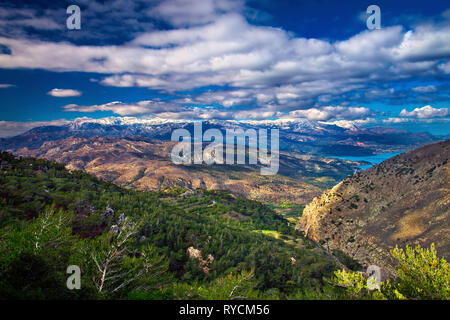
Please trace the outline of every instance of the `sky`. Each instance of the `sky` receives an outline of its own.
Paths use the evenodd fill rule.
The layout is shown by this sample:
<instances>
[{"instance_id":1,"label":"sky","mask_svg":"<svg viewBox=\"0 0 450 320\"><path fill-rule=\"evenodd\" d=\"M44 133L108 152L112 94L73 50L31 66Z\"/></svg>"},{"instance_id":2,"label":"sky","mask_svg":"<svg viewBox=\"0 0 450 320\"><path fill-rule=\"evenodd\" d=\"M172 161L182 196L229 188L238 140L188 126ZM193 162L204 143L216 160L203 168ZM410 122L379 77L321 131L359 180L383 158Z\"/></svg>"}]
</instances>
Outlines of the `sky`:
<instances>
[{"instance_id":1,"label":"sky","mask_svg":"<svg viewBox=\"0 0 450 320\"><path fill-rule=\"evenodd\" d=\"M0 1L0 136L12 136L41 125L60 125L78 118L124 117L178 119L221 119L225 120L306 119L346 126L386 126L441 135L450 135L450 4L445 1L372 1L202 0L136 0L25 1ZM368 5L376 5L380 8L381 28L369 30L366 23ZM65 21L72 15L66 11L71 4L80 7L80 29L69 30Z\"/></svg>"}]
</instances>

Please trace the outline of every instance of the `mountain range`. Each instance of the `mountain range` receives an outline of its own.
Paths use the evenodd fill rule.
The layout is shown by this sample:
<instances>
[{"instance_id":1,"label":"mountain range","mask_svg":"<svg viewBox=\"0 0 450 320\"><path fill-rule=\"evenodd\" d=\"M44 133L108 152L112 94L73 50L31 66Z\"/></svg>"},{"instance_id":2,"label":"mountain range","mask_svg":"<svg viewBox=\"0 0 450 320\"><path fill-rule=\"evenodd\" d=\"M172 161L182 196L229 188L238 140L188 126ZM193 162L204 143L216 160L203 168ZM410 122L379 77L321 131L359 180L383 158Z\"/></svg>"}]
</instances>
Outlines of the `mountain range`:
<instances>
[{"instance_id":1,"label":"mountain range","mask_svg":"<svg viewBox=\"0 0 450 320\"><path fill-rule=\"evenodd\" d=\"M302 153L323 156L345 155L350 156L361 156L379 153L408 151L420 146L440 140L428 133L413 133L406 131L389 128L379 127L368 128L355 126L345 127L318 121L302 119L288 120L288 119L281 120L248 121L216 120L209 120L202 123L204 131L210 128L214 128L223 131L230 129L280 129L280 149ZM145 119L111 117L100 119L89 119L81 118L63 126L50 126L38 127L14 137L0 139L0 149L5 150L16 151L22 148L35 149L40 147L45 142L54 141L71 137L91 138L96 136L122 138L141 136L170 142L173 130L179 128L186 129L193 134L194 122L185 120Z\"/></svg>"},{"instance_id":2,"label":"mountain range","mask_svg":"<svg viewBox=\"0 0 450 320\"><path fill-rule=\"evenodd\" d=\"M282 151L280 155L280 168L277 175L269 176L261 176L257 165L227 165L223 164L209 165L176 165L171 161L170 152L175 143L139 136L124 138L100 137L85 138L81 137L71 137L54 141L45 142L38 148L34 149L22 148L14 152L17 156L43 158L63 163L71 170L82 170L95 175L104 180L113 182L119 185L145 191L157 191L172 187L178 187L190 189L228 190L247 198L274 203L287 202L298 205L304 205L320 194L322 189L335 184L347 176L352 174L359 166L360 162L331 159Z\"/></svg>"},{"instance_id":3,"label":"mountain range","mask_svg":"<svg viewBox=\"0 0 450 320\"><path fill-rule=\"evenodd\" d=\"M257 165L175 165L170 158L170 152L175 143L171 141L172 132L176 129L183 128L193 134L195 122L182 120L146 119L139 119L131 117L112 117L100 119L77 119L67 125L38 127L14 137L0 139L0 149L11 152L18 156L44 158L64 163L69 170L83 170L93 174L102 179L113 182L119 185L144 190L152 190L156 191L171 187L179 187L192 189L201 188L212 190L228 190L245 197L276 205L279 212L291 212L301 215L302 206L308 203L325 189L333 186L348 176L356 172L361 165L369 163L336 159L332 156L374 155L378 153L406 151L437 140L437 138L427 133L414 133L386 128L343 127L333 124L303 119L297 120L233 121L210 120L202 122L203 132L213 127L223 132L236 129L280 129L280 169L276 176L261 176Z\"/></svg>"}]
</instances>

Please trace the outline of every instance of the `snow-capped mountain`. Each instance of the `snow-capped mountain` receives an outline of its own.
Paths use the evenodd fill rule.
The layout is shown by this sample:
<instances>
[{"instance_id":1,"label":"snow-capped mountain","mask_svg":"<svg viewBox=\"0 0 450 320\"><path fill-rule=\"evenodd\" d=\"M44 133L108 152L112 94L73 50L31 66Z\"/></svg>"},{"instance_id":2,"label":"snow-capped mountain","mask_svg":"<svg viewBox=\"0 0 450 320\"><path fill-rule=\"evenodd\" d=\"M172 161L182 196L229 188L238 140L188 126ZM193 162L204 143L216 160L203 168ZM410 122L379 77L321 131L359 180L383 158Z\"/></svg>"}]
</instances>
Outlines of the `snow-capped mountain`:
<instances>
[{"instance_id":1,"label":"snow-capped mountain","mask_svg":"<svg viewBox=\"0 0 450 320\"><path fill-rule=\"evenodd\" d=\"M211 128L218 129L223 132L240 128L244 130L251 129L279 129L280 135L280 149L283 150L322 155L365 155L393 151L404 151L438 140L428 133L413 133L389 128L344 127L331 123L319 122L303 119L278 119L276 120L248 120L244 121L228 120L207 120L202 122L203 132ZM194 120L174 120L155 118L113 117L99 119L79 118L65 125L38 127L15 137L0 139L0 149L13 151L23 148L31 149L40 147L43 143L71 137L110 137L117 138L142 137L162 140L164 141L171 140L172 133L175 129L184 128L194 135Z\"/></svg>"}]
</instances>

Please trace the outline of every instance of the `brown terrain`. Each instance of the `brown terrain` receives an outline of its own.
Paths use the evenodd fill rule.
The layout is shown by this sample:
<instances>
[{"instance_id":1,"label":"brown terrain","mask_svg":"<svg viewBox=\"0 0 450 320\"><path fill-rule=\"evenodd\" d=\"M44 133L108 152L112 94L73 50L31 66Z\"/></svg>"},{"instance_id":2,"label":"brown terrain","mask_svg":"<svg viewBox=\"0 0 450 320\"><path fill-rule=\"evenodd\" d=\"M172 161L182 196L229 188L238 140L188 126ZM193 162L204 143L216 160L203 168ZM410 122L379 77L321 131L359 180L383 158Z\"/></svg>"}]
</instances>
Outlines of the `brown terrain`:
<instances>
[{"instance_id":1,"label":"brown terrain","mask_svg":"<svg viewBox=\"0 0 450 320\"><path fill-rule=\"evenodd\" d=\"M390 250L396 246L415 245L428 246L434 242L439 255L449 259L450 252L450 140L434 144L391 158L376 166L347 178L312 201L305 209L297 227L310 238L321 243L324 247L330 249L340 249L358 261L379 265L389 272L394 272L393 264L388 255Z\"/></svg>"},{"instance_id":2,"label":"brown terrain","mask_svg":"<svg viewBox=\"0 0 450 320\"><path fill-rule=\"evenodd\" d=\"M321 193L324 188L334 184L353 173L358 166L358 162L353 162L287 153L281 153L280 158L280 167L279 174L272 176L262 176L258 167L245 165L175 165L170 158L170 152L175 142L171 142L142 137L120 138L95 137L91 138L71 137L55 141L46 142L36 149L23 148L15 151L16 155L37 157L64 163L69 170L83 170L105 180L110 181L122 186L131 187L140 190L161 190L175 186L191 189L202 188L209 189L228 190L251 199L259 200L268 203L279 203L286 201L295 204L306 204Z\"/></svg>"}]
</instances>

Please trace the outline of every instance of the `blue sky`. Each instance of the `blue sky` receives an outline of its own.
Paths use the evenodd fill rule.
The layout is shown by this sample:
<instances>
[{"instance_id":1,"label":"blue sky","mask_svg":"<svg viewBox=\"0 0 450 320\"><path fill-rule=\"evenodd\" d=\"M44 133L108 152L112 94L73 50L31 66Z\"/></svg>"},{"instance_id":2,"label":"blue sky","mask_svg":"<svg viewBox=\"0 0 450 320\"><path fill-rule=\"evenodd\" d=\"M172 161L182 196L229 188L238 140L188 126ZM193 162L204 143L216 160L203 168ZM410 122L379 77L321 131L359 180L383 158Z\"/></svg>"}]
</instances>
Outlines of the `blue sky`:
<instances>
[{"instance_id":1,"label":"blue sky","mask_svg":"<svg viewBox=\"0 0 450 320\"><path fill-rule=\"evenodd\" d=\"M342 126L387 126L442 135L450 134L450 6L444 1L309 1L179 0L149 1L113 0L97 1L3 1L0 6L0 136L14 135L38 125L62 124L80 117L97 118L113 116L154 117L173 119L307 119L335 123ZM366 8L374 3L381 8L381 30L368 30L366 26ZM67 30L67 6L77 4L81 10L81 30Z\"/></svg>"}]
</instances>

